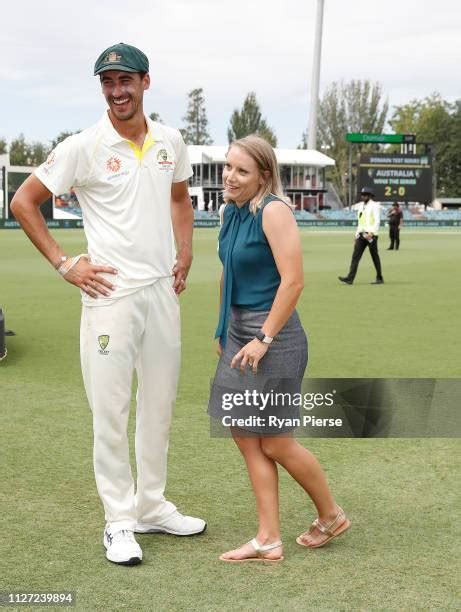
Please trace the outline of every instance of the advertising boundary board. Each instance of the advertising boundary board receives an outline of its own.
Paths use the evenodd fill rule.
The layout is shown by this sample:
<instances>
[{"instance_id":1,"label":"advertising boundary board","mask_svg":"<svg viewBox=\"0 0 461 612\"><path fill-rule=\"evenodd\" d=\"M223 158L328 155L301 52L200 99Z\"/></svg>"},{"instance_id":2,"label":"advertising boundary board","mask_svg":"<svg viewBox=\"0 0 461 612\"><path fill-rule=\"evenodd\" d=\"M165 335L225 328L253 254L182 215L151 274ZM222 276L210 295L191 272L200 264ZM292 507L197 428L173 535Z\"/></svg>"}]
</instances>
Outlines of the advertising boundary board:
<instances>
[{"instance_id":1,"label":"advertising boundary board","mask_svg":"<svg viewBox=\"0 0 461 612\"><path fill-rule=\"evenodd\" d=\"M297 220L298 227L328 228L355 227L358 223L354 220ZM461 220L405 220L405 227L421 228L454 227L461 227ZM49 229L83 229L83 222L79 220L63 219L65 220L45 220ZM219 227L219 219L199 219L194 222L194 227L198 228L209 227ZM20 229L20 225L17 221L11 220L0 219L0 229ZM385 229L384 223L382 223L381 230Z\"/></svg>"}]
</instances>

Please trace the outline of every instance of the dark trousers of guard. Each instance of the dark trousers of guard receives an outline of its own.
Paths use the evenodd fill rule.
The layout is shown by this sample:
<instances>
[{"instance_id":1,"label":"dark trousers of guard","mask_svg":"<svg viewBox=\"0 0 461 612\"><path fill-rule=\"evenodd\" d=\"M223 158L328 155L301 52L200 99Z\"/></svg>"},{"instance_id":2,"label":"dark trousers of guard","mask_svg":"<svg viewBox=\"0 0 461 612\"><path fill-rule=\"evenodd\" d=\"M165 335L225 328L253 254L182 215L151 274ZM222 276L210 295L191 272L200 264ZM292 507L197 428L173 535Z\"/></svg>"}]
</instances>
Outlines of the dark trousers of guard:
<instances>
[{"instance_id":1,"label":"dark trousers of guard","mask_svg":"<svg viewBox=\"0 0 461 612\"><path fill-rule=\"evenodd\" d=\"M368 246L376 271L376 280L382 280L382 275L381 264L378 252L378 236L375 235L371 243L360 235L355 241L355 244L350 267L347 277L350 281L353 281L356 275L359 263L364 251Z\"/></svg>"},{"instance_id":2,"label":"dark trousers of guard","mask_svg":"<svg viewBox=\"0 0 461 612\"><path fill-rule=\"evenodd\" d=\"M389 250L394 250L392 249L399 250L400 240L399 236L400 232L399 226L395 225L390 225L389 227L389 231L390 243Z\"/></svg>"}]
</instances>

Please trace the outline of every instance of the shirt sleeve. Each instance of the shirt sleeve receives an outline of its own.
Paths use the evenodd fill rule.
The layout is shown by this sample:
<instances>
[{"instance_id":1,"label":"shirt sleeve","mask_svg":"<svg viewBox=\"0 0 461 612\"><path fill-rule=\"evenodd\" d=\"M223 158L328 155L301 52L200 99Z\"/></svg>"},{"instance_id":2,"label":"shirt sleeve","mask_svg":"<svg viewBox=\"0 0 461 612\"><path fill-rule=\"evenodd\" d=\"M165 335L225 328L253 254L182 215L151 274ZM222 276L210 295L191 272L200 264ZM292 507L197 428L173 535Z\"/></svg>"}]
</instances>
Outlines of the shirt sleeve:
<instances>
[{"instance_id":1,"label":"shirt sleeve","mask_svg":"<svg viewBox=\"0 0 461 612\"><path fill-rule=\"evenodd\" d=\"M69 191L71 187L78 186L80 181L79 172L79 149L78 142L74 136L70 136L55 147L48 156L47 160L36 169L34 173L38 179L42 182L49 191L56 195Z\"/></svg>"},{"instance_id":2,"label":"shirt sleeve","mask_svg":"<svg viewBox=\"0 0 461 612\"><path fill-rule=\"evenodd\" d=\"M356 210L357 216L357 223L355 235L355 238L359 238L358 237L363 230L364 228L364 223L362 217L361 219L361 215L363 212L363 205L362 205Z\"/></svg>"},{"instance_id":3,"label":"shirt sleeve","mask_svg":"<svg viewBox=\"0 0 461 612\"><path fill-rule=\"evenodd\" d=\"M374 234L378 234L380 226L380 221L381 207L379 203L373 203L373 224L370 224L368 231Z\"/></svg>"},{"instance_id":4,"label":"shirt sleeve","mask_svg":"<svg viewBox=\"0 0 461 612\"><path fill-rule=\"evenodd\" d=\"M175 146L176 158L175 171L174 169L173 182L175 183L184 181L191 177L193 174L192 166L191 166L187 149L181 134L178 130L177 135L177 141Z\"/></svg>"}]
</instances>

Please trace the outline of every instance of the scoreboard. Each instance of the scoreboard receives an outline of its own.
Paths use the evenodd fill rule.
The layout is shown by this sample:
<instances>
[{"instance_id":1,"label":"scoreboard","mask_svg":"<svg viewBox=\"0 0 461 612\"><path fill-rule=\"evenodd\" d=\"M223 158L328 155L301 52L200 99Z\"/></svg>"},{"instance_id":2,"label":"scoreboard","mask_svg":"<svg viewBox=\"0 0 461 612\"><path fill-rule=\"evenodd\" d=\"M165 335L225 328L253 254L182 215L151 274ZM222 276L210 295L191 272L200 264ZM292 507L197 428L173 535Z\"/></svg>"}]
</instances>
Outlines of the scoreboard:
<instances>
[{"instance_id":1,"label":"scoreboard","mask_svg":"<svg viewBox=\"0 0 461 612\"><path fill-rule=\"evenodd\" d=\"M358 186L359 194L362 187L372 187L377 200L384 202L389 201L402 201L428 203L432 201L432 159L430 155L402 154L361 154L358 178Z\"/></svg>"}]
</instances>

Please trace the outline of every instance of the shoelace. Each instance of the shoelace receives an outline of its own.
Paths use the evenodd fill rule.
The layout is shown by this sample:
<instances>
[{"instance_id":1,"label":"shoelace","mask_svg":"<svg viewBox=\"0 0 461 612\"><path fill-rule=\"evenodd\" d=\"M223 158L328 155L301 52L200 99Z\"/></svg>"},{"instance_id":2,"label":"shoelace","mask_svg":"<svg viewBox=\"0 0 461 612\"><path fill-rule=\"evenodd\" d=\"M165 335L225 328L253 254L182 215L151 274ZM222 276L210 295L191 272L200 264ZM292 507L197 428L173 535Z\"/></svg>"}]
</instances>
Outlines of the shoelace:
<instances>
[{"instance_id":1,"label":"shoelace","mask_svg":"<svg viewBox=\"0 0 461 612\"><path fill-rule=\"evenodd\" d=\"M113 537L113 541L117 541L126 540L133 542L134 538L133 539L133 534L130 530L122 529L114 534Z\"/></svg>"}]
</instances>

